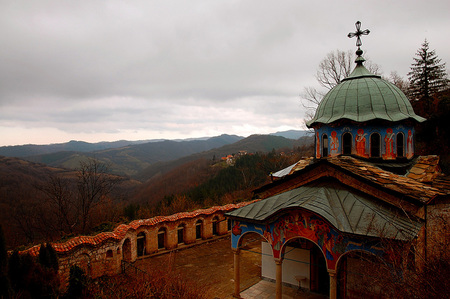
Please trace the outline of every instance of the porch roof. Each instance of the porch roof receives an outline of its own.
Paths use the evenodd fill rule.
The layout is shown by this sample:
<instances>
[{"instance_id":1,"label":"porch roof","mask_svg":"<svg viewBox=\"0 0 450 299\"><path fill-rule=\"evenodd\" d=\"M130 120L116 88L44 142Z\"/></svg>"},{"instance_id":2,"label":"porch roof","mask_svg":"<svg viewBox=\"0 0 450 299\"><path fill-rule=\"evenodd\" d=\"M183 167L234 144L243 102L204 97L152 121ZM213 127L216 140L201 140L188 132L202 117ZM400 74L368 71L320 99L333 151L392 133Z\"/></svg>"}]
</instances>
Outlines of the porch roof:
<instances>
[{"instance_id":1,"label":"porch roof","mask_svg":"<svg viewBox=\"0 0 450 299\"><path fill-rule=\"evenodd\" d=\"M411 240L417 235L421 225L419 221L409 218L400 210L396 210L381 203L377 203L375 199L355 190L350 190L340 183L333 181L329 182L317 182L294 189L256 202L227 213L226 216L248 222L269 223L275 221L274 216L285 213L292 209L306 209L321 216L342 232L365 236L389 238L400 240Z\"/></svg>"}]
</instances>

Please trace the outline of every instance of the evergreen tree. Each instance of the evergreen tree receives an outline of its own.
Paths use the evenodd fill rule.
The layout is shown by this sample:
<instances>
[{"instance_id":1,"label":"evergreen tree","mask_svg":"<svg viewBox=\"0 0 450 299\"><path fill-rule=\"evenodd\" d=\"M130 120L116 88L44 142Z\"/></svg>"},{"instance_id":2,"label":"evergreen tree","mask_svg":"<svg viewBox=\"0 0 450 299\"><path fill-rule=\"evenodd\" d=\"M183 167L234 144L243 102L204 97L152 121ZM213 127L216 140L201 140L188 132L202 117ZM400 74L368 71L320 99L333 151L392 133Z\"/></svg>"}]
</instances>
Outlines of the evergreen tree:
<instances>
[{"instance_id":1,"label":"evergreen tree","mask_svg":"<svg viewBox=\"0 0 450 299\"><path fill-rule=\"evenodd\" d=\"M9 280L7 274L7 263L8 259L6 247L6 243L3 232L2 226L0 224L0 298L9 298L11 289Z\"/></svg>"},{"instance_id":2,"label":"evergreen tree","mask_svg":"<svg viewBox=\"0 0 450 299\"><path fill-rule=\"evenodd\" d=\"M70 269L69 280L69 285L66 295L65 293L65 298L72 299L76 298L80 298L83 296L83 292L86 286L87 279L85 274L83 270L79 267L77 265L73 265Z\"/></svg>"},{"instance_id":3,"label":"evergreen tree","mask_svg":"<svg viewBox=\"0 0 450 299\"><path fill-rule=\"evenodd\" d=\"M411 71L407 74L410 82L409 91L410 98L413 100L422 100L431 102L431 97L436 93L446 89L449 81L447 77L447 71L446 73L445 63L441 63L441 59L437 57L435 50L430 50L429 45L426 39L415 55L419 57L414 57L414 62L411 67Z\"/></svg>"},{"instance_id":4,"label":"evergreen tree","mask_svg":"<svg viewBox=\"0 0 450 299\"><path fill-rule=\"evenodd\" d=\"M8 266L8 275L13 289L16 291L19 289L20 282L23 276L21 259L18 251L16 249L9 258Z\"/></svg>"},{"instance_id":5,"label":"evergreen tree","mask_svg":"<svg viewBox=\"0 0 450 299\"><path fill-rule=\"evenodd\" d=\"M0 274L6 273L7 269L7 259L8 259L6 247L6 242L4 236L3 230L1 224L0 225Z\"/></svg>"},{"instance_id":6,"label":"evergreen tree","mask_svg":"<svg viewBox=\"0 0 450 299\"><path fill-rule=\"evenodd\" d=\"M52 270L58 271L58 262L57 255L53 247L50 243L45 244L47 245L41 244L41 246L39 252L39 263L43 266L47 268L54 269Z\"/></svg>"}]
</instances>

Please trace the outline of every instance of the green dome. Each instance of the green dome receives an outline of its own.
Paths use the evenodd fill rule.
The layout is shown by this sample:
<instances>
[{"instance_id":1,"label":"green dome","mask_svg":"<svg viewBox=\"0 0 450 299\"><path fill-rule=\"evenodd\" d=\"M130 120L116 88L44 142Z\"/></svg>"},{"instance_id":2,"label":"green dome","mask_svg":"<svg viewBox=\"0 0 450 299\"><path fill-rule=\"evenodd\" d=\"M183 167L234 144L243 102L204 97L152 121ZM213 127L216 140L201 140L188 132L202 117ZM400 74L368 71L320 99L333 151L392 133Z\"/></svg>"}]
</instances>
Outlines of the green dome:
<instances>
[{"instance_id":1,"label":"green dome","mask_svg":"<svg viewBox=\"0 0 450 299\"><path fill-rule=\"evenodd\" d=\"M426 119L416 115L409 101L403 92L393 84L369 72L362 64L363 58L358 56L357 65L350 75L327 93L320 103L312 120L307 122L307 127L312 127L318 123L329 124L339 120L345 119L360 122L365 122L373 120L383 120L395 122L410 119L421 122Z\"/></svg>"}]
</instances>

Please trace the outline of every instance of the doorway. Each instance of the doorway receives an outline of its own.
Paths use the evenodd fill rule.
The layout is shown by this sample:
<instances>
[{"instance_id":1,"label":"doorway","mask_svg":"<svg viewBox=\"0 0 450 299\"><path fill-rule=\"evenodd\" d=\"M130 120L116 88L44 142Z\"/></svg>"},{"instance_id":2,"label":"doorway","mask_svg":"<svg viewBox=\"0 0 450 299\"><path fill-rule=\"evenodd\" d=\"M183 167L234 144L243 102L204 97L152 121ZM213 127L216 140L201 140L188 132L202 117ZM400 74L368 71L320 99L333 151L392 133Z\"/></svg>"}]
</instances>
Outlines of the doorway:
<instances>
[{"instance_id":1,"label":"doorway","mask_svg":"<svg viewBox=\"0 0 450 299\"><path fill-rule=\"evenodd\" d=\"M330 280L329 275L327 270L326 261L323 254L320 249L316 246L312 246L310 256L311 260L310 261L310 291L318 293L328 295L330 291Z\"/></svg>"}]
</instances>

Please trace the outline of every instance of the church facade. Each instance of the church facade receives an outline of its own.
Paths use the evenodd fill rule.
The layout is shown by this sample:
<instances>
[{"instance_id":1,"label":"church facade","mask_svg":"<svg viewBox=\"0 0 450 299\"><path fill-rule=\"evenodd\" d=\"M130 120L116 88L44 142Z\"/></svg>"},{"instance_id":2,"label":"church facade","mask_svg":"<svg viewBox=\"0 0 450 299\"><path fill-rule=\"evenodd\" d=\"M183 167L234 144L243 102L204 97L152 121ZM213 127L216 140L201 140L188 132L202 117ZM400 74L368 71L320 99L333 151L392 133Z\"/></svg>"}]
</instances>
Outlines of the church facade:
<instances>
[{"instance_id":1,"label":"church facade","mask_svg":"<svg viewBox=\"0 0 450 299\"><path fill-rule=\"evenodd\" d=\"M414 125L426 120L415 114L408 98L394 85L365 69L359 37L366 31L361 31L357 23L358 48L355 68L351 74L329 92L321 101L312 120L306 124L315 131L315 157L301 161L273 175L277 180L254 191L256 202L227 213L227 217L232 220L232 248L234 252L235 286L234 296L239 297L240 291L239 273L240 251L244 237L249 234L258 235L262 241L262 276L276 282L276 298L281 298L283 284L296 284L306 290L327 294L331 298L352 298L389 296L373 281L383 275L376 263L388 264L395 269L399 263L419 268L432 256L436 239L448 238L448 234L441 234L442 221L450 218L450 185L439 170L439 156L416 156L414 150Z\"/></svg>"}]
</instances>

